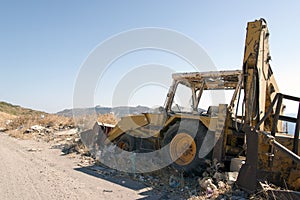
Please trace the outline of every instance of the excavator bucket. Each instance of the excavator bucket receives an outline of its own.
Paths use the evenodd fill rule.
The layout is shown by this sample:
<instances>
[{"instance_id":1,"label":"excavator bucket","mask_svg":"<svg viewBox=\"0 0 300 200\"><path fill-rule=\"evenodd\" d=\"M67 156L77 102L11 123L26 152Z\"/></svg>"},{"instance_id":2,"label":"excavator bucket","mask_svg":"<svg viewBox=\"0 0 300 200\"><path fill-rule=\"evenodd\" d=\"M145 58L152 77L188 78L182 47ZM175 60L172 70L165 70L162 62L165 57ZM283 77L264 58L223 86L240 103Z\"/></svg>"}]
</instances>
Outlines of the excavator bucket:
<instances>
[{"instance_id":1,"label":"excavator bucket","mask_svg":"<svg viewBox=\"0 0 300 200\"><path fill-rule=\"evenodd\" d=\"M92 155L92 156L96 156L97 152L103 148L104 147L104 143L107 138L108 133L109 133L114 126L114 125L109 124L105 124L97 122L96 122L92 129L87 130L79 134L82 142L89 150Z\"/></svg>"}]
</instances>

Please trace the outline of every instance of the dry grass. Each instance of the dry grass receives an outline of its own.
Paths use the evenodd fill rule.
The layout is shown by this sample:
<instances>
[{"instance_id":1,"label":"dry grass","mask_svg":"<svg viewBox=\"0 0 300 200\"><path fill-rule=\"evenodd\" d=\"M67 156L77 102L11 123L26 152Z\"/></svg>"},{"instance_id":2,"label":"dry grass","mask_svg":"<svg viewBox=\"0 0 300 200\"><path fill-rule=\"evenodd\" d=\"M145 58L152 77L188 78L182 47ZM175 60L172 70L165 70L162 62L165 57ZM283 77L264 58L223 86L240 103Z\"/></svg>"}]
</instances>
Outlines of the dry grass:
<instances>
[{"instance_id":1,"label":"dry grass","mask_svg":"<svg viewBox=\"0 0 300 200\"><path fill-rule=\"evenodd\" d=\"M112 114L100 114L98 115L87 115L75 117L76 126L79 127L81 131L88 130L88 129L92 129L96 121L104 123L111 124L115 125L117 122L118 121L116 117Z\"/></svg>"},{"instance_id":2,"label":"dry grass","mask_svg":"<svg viewBox=\"0 0 300 200\"><path fill-rule=\"evenodd\" d=\"M110 124L114 125L117 124L118 121L114 114L110 113L106 114L98 115L97 120L99 122Z\"/></svg>"},{"instance_id":3,"label":"dry grass","mask_svg":"<svg viewBox=\"0 0 300 200\"><path fill-rule=\"evenodd\" d=\"M6 113L0 111L0 127L5 127L8 122L9 124L9 121L15 119L16 117L17 116Z\"/></svg>"},{"instance_id":4,"label":"dry grass","mask_svg":"<svg viewBox=\"0 0 300 200\"><path fill-rule=\"evenodd\" d=\"M44 127L43 131L46 135L42 137L50 137L53 133L57 131L64 130L72 128L79 128L80 131L91 129L97 120L103 123L116 124L117 120L113 114L106 114L95 116L90 115L82 116L75 118L55 115L53 114L30 114L18 116L18 117L4 113L4 114L0 116L5 116L4 120L10 119L10 123L3 123L2 127L7 129L8 134L14 137L22 139L31 139L36 136L36 134L40 135L40 132L34 131L30 127L37 125Z\"/></svg>"},{"instance_id":5,"label":"dry grass","mask_svg":"<svg viewBox=\"0 0 300 200\"><path fill-rule=\"evenodd\" d=\"M44 112L38 111L26 108L20 107L22 106L15 105L8 103L4 102L0 102L0 111L8 114L18 116L25 115L42 114L47 114Z\"/></svg>"},{"instance_id":6,"label":"dry grass","mask_svg":"<svg viewBox=\"0 0 300 200\"><path fill-rule=\"evenodd\" d=\"M53 127L57 129L70 128L74 127L75 125L73 118L61 116L55 115L47 115L39 121L41 126L49 127Z\"/></svg>"},{"instance_id":7,"label":"dry grass","mask_svg":"<svg viewBox=\"0 0 300 200\"><path fill-rule=\"evenodd\" d=\"M38 125L42 126L46 128L51 128L55 130L65 129L68 128L72 128L84 124L82 125L88 126L88 123L94 124L96 120L94 116L86 115L88 116L83 116L76 118L76 120L70 117L60 116L52 114L45 114L39 115L40 114L36 114L32 115L28 115L10 118L11 119L10 123L5 126L9 130L13 130L18 129L24 131L30 128L31 126ZM104 123L114 124L118 123L116 117L112 114L105 114L101 115L98 115L97 118L98 121Z\"/></svg>"},{"instance_id":8,"label":"dry grass","mask_svg":"<svg viewBox=\"0 0 300 200\"><path fill-rule=\"evenodd\" d=\"M28 115L16 117L16 118L12 120L13 121L6 126L10 130L16 130L14 129L24 130L24 131L28 129L32 126L34 125L38 125L48 128L46 127L50 127L56 130L63 129L67 127L72 127L76 126L72 118L61 116L51 114L41 115L36 114L32 115Z\"/></svg>"},{"instance_id":9,"label":"dry grass","mask_svg":"<svg viewBox=\"0 0 300 200\"><path fill-rule=\"evenodd\" d=\"M39 125L49 129L50 131L51 132L66 128L70 128L74 127L74 123L72 118L62 117L64 116L59 116L51 114L48 114L44 115L29 115L17 117L14 120L5 127L8 129L8 133L10 136L22 139L32 139L36 135L29 132L28 131L31 127L35 125Z\"/></svg>"},{"instance_id":10,"label":"dry grass","mask_svg":"<svg viewBox=\"0 0 300 200\"><path fill-rule=\"evenodd\" d=\"M116 124L117 120L113 114L101 114L97 116L95 115L87 115L76 117L76 118L61 116L53 114L48 114L44 112L32 110L33 109L24 108L19 106L4 102L0 102L0 127L5 128L9 130L19 130L19 132L25 131L31 127L31 126L38 125L48 128L51 127L51 129L58 130L67 128L78 127L82 129L87 129L92 128L96 121L98 120L99 122L111 124Z\"/></svg>"}]
</instances>

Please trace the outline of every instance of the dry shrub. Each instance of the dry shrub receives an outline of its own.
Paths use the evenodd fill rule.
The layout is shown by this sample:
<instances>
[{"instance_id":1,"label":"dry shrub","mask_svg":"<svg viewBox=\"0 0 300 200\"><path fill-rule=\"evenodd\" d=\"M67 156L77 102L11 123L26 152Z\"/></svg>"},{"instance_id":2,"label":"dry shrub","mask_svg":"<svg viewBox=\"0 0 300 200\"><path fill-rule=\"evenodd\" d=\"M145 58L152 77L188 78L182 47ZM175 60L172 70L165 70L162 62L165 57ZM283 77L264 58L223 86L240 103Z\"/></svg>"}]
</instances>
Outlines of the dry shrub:
<instances>
[{"instance_id":1,"label":"dry shrub","mask_svg":"<svg viewBox=\"0 0 300 200\"><path fill-rule=\"evenodd\" d=\"M20 129L28 128L33 125L37 125L33 123L37 120L37 117L35 116L28 115L26 116L20 116L12 120L11 123L8 124L7 127L9 130Z\"/></svg>"},{"instance_id":2,"label":"dry shrub","mask_svg":"<svg viewBox=\"0 0 300 200\"><path fill-rule=\"evenodd\" d=\"M118 120L117 119L113 113L108 113L106 114L102 114L98 115L97 120L99 122L110 124L114 125L117 124Z\"/></svg>"},{"instance_id":3,"label":"dry shrub","mask_svg":"<svg viewBox=\"0 0 300 200\"><path fill-rule=\"evenodd\" d=\"M16 118L16 116L14 115L8 114L0 111L0 127L6 127L6 126L11 120Z\"/></svg>"},{"instance_id":4,"label":"dry shrub","mask_svg":"<svg viewBox=\"0 0 300 200\"><path fill-rule=\"evenodd\" d=\"M74 127L74 122L72 118L61 116L51 114L48 114L44 115L31 115L21 116L16 118L12 120L13 121L6 126L10 130L18 129L23 130L29 129L31 126L35 125L39 125L45 127L50 127L54 129L61 129L69 127L70 128Z\"/></svg>"},{"instance_id":5,"label":"dry shrub","mask_svg":"<svg viewBox=\"0 0 300 200\"><path fill-rule=\"evenodd\" d=\"M78 117L77 116L75 120L71 117L60 116L52 114L38 115L40 114L33 114L35 115L30 115L20 116L13 119L12 120L6 127L9 130L14 130L18 129L21 132L23 132L30 128L31 126L38 125L42 126L46 128L52 128L53 130L57 130L69 128L79 127L83 130L89 129L92 128L96 121L96 117L95 116L91 115L86 115ZM101 114L97 116L97 119L99 122L111 124L115 125L117 123L117 119L116 118L113 114L109 113L110 114Z\"/></svg>"},{"instance_id":6,"label":"dry shrub","mask_svg":"<svg viewBox=\"0 0 300 200\"><path fill-rule=\"evenodd\" d=\"M78 126L82 132L84 130L92 129L96 121L109 124L115 125L117 122L117 120L113 113L109 113L107 114L100 114L96 116L97 115L83 115L75 117L76 126Z\"/></svg>"},{"instance_id":7,"label":"dry shrub","mask_svg":"<svg viewBox=\"0 0 300 200\"><path fill-rule=\"evenodd\" d=\"M40 119L39 121L39 125L46 127L52 127L57 129L68 128L73 128L75 126L75 122L74 122L73 118L69 117L54 115L46 115L46 116Z\"/></svg>"}]
</instances>

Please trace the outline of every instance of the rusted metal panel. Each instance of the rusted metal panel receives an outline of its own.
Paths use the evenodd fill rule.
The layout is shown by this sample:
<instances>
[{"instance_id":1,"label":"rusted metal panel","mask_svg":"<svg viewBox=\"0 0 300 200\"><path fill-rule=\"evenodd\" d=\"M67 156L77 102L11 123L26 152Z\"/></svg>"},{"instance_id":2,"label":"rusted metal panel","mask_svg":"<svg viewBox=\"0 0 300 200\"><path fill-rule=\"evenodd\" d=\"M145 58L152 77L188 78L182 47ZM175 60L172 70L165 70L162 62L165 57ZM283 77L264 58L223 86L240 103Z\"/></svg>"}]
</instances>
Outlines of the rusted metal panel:
<instances>
[{"instance_id":1,"label":"rusted metal panel","mask_svg":"<svg viewBox=\"0 0 300 200\"><path fill-rule=\"evenodd\" d=\"M226 123L225 123L227 119L227 104L220 104L219 107L218 119L216 127L215 136L216 143L213 150L213 157L215 160L216 158L218 162L222 162L222 160L224 152L224 131L226 128Z\"/></svg>"},{"instance_id":2,"label":"rusted metal panel","mask_svg":"<svg viewBox=\"0 0 300 200\"><path fill-rule=\"evenodd\" d=\"M167 114L165 113L157 114L149 113L145 113L146 118L147 116L147 120L148 120L150 125L158 126L162 126L166 124L165 123L167 118Z\"/></svg>"},{"instance_id":3,"label":"rusted metal panel","mask_svg":"<svg viewBox=\"0 0 300 200\"><path fill-rule=\"evenodd\" d=\"M229 70L227 71L217 71L203 72L199 72L181 73L174 73L172 76L174 80L190 79L191 80L200 80L206 78L215 78L222 79L220 78L225 77L229 78L232 77L236 77L241 74L242 74L242 71L240 70Z\"/></svg>"},{"instance_id":4,"label":"rusted metal panel","mask_svg":"<svg viewBox=\"0 0 300 200\"><path fill-rule=\"evenodd\" d=\"M239 82L242 71L240 70L234 70L230 71L223 71L201 72L180 73L176 73L172 75L174 80L183 84L191 88L191 84L195 85L196 87L201 88L203 87L204 90L209 89L218 89L231 88L235 88Z\"/></svg>"},{"instance_id":5,"label":"rusted metal panel","mask_svg":"<svg viewBox=\"0 0 300 200\"><path fill-rule=\"evenodd\" d=\"M144 114L140 114L142 115L138 115L123 117L111 132L109 133L108 138L105 142L106 144L110 142L111 141L113 141L125 132L128 131L133 130L146 125L150 123L149 122L147 118Z\"/></svg>"},{"instance_id":6,"label":"rusted metal panel","mask_svg":"<svg viewBox=\"0 0 300 200\"><path fill-rule=\"evenodd\" d=\"M247 153L245 164L243 164L239 172L238 178L236 184L237 182L238 187L239 187L248 192L251 193L255 192L257 188L257 177L258 169L257 171L258 159L258 136L256 132L252 131L250 127L246 127Z\"/></svg>"},{"instance_id":7,"label":"rusted metal panel","mask_svg":"<svg viewBox=\"0 0 300 200\"><path fill-rule=\"evenodd\" d=\"M215 131L217 126L218 117L211 117L195 115L191 115L175 114L166 121L165 127L169 126L173 121L177 120L186 119L190 119L199 120L211 131Z\"/></svg>"}]
</instances>

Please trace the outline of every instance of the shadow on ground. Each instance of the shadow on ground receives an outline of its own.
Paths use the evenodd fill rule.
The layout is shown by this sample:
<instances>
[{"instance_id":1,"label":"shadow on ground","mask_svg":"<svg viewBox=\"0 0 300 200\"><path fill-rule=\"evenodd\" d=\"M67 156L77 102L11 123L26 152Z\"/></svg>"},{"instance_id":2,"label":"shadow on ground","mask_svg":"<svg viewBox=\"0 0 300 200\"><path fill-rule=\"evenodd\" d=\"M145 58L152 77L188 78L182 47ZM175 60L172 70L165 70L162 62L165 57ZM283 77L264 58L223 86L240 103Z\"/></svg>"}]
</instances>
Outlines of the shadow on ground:
<instances>
[{"instance_id":1,"label":"shadow on ground","mask_svg":"<svg viewBox=\"0 0 300 200\"><path fill-rule=\"evenodd\" d=\"M145 196L141 198L138 199L141 200L156 200L161 199L159 200L170 199L184 199L177 196L172 195L172 193L163 191L160 191L152 188L138 181L133 180L129 177L126 177L121 175L116 171L109 168L95 165L91 166L77 168L74 168L74 170L102 179L121 186L124 187L134 190L140 195ZM105 190L102 192L113 192L113 188L112 190Z\"/></svg>"}]
</instances>

